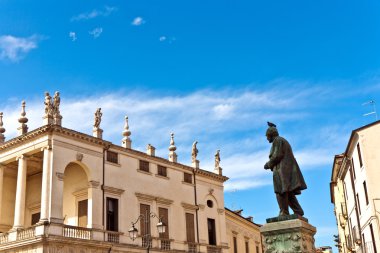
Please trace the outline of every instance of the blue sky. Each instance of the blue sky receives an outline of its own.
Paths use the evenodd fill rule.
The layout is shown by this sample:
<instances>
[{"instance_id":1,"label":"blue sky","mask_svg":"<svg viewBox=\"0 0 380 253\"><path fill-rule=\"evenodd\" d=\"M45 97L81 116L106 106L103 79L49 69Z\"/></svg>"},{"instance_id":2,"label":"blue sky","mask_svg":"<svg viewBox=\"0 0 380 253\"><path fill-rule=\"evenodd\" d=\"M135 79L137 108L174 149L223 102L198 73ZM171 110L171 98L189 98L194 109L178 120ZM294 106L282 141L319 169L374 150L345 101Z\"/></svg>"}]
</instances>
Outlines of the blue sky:
<instances>
[{"instance_id":1,"label":"blue sky","mask_svg":"<svg viewBox=\"0 0 380 253\"><path fill-rule=\"evenodd\" d=\"M124 115L129 115L134 149L144 150L148 142L157 147L158 156L167 157L170 133L174 131L180 162L190 165L191 143L197 139L201 168L212 170L214 151L221 148L221 165L230 180L226 184L226 206L233 209L244 208L244 215L252 215L257 223L265 223L265 218L277 215L278 210L272 188L270 173L263 169L270 147L265 138L266 121L276 122L281 134L290 141L309 187L300 197L300 201L310 222L317 227L316 245L333 245L332 235L337 232L329 195L329 183L334 155L344 152L351 130L376 120L374 116L362 117L373 109L361 104L370 100L379 101L380 81L380 1L313 1L309 0L277 1L226 1L115 0L109 1L18 1L0 0L0 111L4 111L4 121L7 139L15 137L21 100L26 99L30 130L39 126L42 122L44 92L60 90L62 99L63 126L91 134L93 114L98 106L104 111L103 121L104 137L120 144Z\"/></svg>"}]
</instances>

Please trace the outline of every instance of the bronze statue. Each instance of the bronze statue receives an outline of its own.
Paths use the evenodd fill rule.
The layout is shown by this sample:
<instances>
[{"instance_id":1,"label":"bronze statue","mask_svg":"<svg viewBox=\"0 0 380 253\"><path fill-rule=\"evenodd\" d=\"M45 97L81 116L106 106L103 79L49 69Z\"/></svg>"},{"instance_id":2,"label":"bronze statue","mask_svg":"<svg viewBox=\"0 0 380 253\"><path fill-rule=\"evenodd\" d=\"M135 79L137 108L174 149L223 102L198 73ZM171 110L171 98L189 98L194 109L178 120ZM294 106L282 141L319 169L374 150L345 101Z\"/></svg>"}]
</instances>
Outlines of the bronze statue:
<instances>
[{"instance_id":1,"label":"bronze statue","mask_svg":"<svg viewBox=\"0 0 380 253\"><path fill-rule=\"evenodd\" d=\"M280 210L279 216L289 215L289 205L295 214L303 217L304 212L295 196L301 194L301 191L307 188L305 181L295 158L293 154L292 149L288 141L279 135L275 124L268 122L268 128L266 132L266 136L269 143L273 143L269 155L269 161L264 165L264 169L270 169L273 173L273 180L274 190L276 194L277 200Z\"/></svg>"}]
</instances>

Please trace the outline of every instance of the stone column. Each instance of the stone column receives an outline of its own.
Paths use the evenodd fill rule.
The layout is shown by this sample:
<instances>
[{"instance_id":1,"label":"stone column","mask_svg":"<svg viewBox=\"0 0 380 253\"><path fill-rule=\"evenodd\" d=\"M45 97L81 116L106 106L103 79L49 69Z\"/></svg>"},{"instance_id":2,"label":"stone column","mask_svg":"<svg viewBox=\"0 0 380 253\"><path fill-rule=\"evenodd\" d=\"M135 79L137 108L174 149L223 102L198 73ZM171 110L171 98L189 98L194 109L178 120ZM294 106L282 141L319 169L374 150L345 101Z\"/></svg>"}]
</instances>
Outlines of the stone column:
<instances>
[{"instance_id":1,"label":"stone column","mask_svg":"<svg viewBox=\"0 0 380 253\"><path fill-rule=\"evenodd\" d=\"M4 206L2 202L2 197L4 185L3 187L4 168L4 167L1 163L0 166L0 222L2 219L2 207Z\"/></svg>"},{"instance_id":2,"label":"stone column","mask_svg":"<svg viewBox=\"0 0 380 253\"><path fill-rule=\"evenodd\" d=\"M14 222L13 229L23 228L24 227L25 205L26 187L27 165L27 159L25 155L20 155L22 156L17 157L18 163L17 185L16 192L15 209Z\"/></svg>"},{"instance_id":3,"label":"stone column","mask_svg":"<svg viewBox=\"0 0 380 253\"><path fill-rule=\"evenodd\" d=\"M43 152L43 160L42 177L41 198L40 224L41 223L45 223L49 220L50 200L49 195L50 197L50 191L52 167L51 164L51 155L52 151L50 146L49 146L42 148Z\"/></svg>"}]
</instances>

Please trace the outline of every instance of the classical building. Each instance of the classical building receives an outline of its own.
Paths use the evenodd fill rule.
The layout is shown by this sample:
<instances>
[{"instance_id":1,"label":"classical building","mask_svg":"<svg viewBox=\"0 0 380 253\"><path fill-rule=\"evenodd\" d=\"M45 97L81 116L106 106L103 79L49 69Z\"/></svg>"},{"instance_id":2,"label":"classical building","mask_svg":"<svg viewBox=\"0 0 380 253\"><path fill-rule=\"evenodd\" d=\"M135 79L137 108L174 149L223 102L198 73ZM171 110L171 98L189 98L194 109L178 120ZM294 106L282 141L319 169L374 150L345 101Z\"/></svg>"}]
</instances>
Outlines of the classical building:
<instances>
[{"instance_id":1,"label":"classical building","mask_svg":"<svg viewBox=\"0 0 380 253\"><path fill-rule=\"evenodd\" d=\"M23 102L18 136L5 142L4 134L5 130L0 112L0 252L16 252L93 253L163 251L225 253L229 252L226 221L241 219L234 217L229 219L230 211L224 209L223 183L229 178L222 175L222 170L219 166L219 151L215 157L215 171L211 172L200 169L197 155L196 142L193 146L193 166L177 163L177 158L174 134L171 134L168 159L155 156L155 148L149 144L145 153L132 149L131 133L126 116L121 146L102 139L102 130L100 126L102 114L100 108L96 111L93 132L93 136L62 127L62 117L59 110L60 100L58 92L52 99L48 93L45 93L45 113L42 126L32 131L28 131L25 104ZM253 249L257 246L261 247L259 235L255 234L254 238L249 238L249 244Z\"/></svg>"},{"instance_id":2,"label":"classical building","mask_svg":"<svg viewBox=\"0 0 380 253\"><path fill-rule=\"evenodd\" d=\"M335 156L332 172L330 187L331 197L331 201L335 206L334 211L336 216L338 227L338 243L339 251L345 253L352 252L377 253L380 249L379 217L380 211L380 188L378 184L380 177L379 171L380 157L380 121L375 122L352 131L345 153Z\"/></svg>"},{"instance_id":3,"label":"classical building","mask_svg":"<svg viewBox=\"0 0 380 253\"><path fill-rule=\"evenodd\" d=\"M242 217L242 210L233 211L225 208L228 242L230 248L229 253L262 253L261 235L259 229L261 225L254 223L252 217Z\"/></svg>"}]
</instances>

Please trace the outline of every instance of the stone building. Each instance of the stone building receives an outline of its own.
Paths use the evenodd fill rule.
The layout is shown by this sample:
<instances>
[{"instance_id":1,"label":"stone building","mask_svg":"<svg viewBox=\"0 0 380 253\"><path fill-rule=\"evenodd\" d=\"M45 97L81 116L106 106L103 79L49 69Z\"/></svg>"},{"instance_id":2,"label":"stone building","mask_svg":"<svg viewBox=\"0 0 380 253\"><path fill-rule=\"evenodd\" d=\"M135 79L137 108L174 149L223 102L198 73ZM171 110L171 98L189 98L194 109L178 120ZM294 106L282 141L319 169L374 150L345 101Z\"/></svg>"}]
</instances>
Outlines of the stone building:
<instances>
[{"instance_id":1,"label":"stone building","mask_svg":"<svg viewBox=\"0 0 380 253\"><path fill-rule=\"evenodd\" d=\"M380 156L380 121L375 122L352 131L345 153L335 156L332 172L330 187L331 197L331 201L334 205L334 211L336 216L338 227L338 241L339 252L347 253L352 252L377 253L380 249L379 217L380 211L380 188L378 184L380 176L379 172Z\"/></svg>"},{"instance_id":2,"label":"stone building","mask_svg":"<svg viewBox=\"0 0 380 253\"><path fill-rule=\"evenodd\" d=\"M225 253L229 251L226 222L229 218L224 207L223 184L228 178L222 175L222 170L219 166L219 152L215 159L216 167L214 173L199 168L199 161L194 157L192 167L177 162L176 148L173 133L170 138L168 160L155 156L155 148L149 144L145 153L132 148L131 132L126 118L121 146L102 139L101 118L102 114L100 108L95 113L93 136L62 127L62 117L59 110L60 100L58 92L52 99L47 92L45 98L45 113L42 126L28 132L25 104L23 102L18 136L5 142L4 134L5 130L0 113L0 252L32 252L93 253L163 251ZM158 231L165 227L165 232ZM257 245L257 234L254 240Z\"/></svg>"},{"instance_id":3,"label":"stone building","mask_svg":"<svg viewBox=\"0 0 380 253\"><path fill-rule=\"evenodd\" d=\"M261 225L254 223L252 217L242 217L242 210L234 211L225 208L226 221L227 229L228 242L230 248L229 253L262 253L261 238L260 229Z\"/></svg>"}]
</instances>

